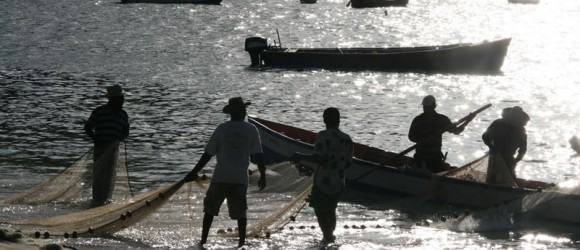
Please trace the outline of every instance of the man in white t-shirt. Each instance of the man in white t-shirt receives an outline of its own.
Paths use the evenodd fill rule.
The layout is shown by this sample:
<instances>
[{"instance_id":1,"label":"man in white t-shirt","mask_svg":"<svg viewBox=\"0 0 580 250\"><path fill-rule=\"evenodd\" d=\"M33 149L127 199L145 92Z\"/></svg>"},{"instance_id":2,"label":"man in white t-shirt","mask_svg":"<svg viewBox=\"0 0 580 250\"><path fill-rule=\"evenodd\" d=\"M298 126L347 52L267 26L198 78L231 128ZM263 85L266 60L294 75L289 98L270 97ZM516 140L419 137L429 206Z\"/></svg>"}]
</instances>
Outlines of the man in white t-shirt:
<instances>
[{"instance_id":1,"label":"man in white t-shirt","mask_svg":"<svg viewBox=\"0 0 580 250\"><path fill-rule=\"evenodd\" d=\"M227 105L223 108L223 112L231 115L231 120L217 126L205 148L205 152L191 171L186 177L184 181L192 181L197 178L197 174L209 161L215 155L217 159L217 164L212 175L212 179L204 200L204 215L202 233L200 244L206 244L210 228L213 221L213 217L218 215L221 206L226 198L230 217L237 220L239 233L239 248L245 244L247 220L246 216L247 202L246 196L249 176L248 169L250 162L250 155L254 156L261 176L258 183L260 190L264 189L266 185L265 170L259 133L256 127L252 124L244 121L247 114L246 108L251 102L244 102L241 97L230 98Z\"/></svg>"}]
</instances>

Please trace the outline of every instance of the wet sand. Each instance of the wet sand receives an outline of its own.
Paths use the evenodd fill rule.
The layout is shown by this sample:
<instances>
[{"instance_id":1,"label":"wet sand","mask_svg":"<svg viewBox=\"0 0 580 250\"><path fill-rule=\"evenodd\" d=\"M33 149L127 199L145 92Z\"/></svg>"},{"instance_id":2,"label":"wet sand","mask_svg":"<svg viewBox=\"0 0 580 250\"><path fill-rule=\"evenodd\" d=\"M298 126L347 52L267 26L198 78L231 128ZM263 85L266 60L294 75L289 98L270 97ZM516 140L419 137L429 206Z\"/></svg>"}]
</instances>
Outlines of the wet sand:
<instances>
[{"instance_id":1,"label":"wet sand","mask_svg":"<svg viewBox=\"0 0 580 250\"><path fill-rule=\"evenodd\" d=\"M20 250L43 249L51 250L64 249L69 249L71 248L66 248L60 245L47 242L41 239L36 239L29 237L25 236L20 233L10 229L0 229L0 249L7 250Z\"/></svg>"}]
</instances>

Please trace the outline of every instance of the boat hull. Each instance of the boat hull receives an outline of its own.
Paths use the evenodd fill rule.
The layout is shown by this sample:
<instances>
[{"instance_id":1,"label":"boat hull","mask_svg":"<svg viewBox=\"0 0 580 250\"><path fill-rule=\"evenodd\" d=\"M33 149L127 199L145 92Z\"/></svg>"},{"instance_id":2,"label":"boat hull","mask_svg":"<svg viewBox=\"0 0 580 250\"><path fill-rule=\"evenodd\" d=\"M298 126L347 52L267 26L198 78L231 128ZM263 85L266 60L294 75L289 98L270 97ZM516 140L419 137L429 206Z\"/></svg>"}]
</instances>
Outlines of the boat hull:
<instances>
[{"instance_id":1,"label":"boat hull","mask_svg":"<svg viewBox=\"0 0 580 250\"><path fill-rule=\"evenodd\" d=\"M440 46L410 47L380 48L283 48L269 47L258 51L254 49L250 54L258 55L260 63L264 66L298 68L321 68L363 70L380 70L405 72L409 71L422 72L478 73L491 74L499 73L504 61L511 39L507 38L495 41L472 44L459 44ZM254 59L252 65L256 64Z\"/></svg>"},{"instance_id":2,"label":"boat hull","mask_svg":"<svg viewBox=\"0 0 580 250\"><path fill-rule=\"evenodd\" d=\"M121 0L122 3L145 3L166 4L201 4L216 5L220 5L222 1L223 0Z\"/></svg>"},{"instance_id":3,"label":"boat hull","mask_svg":"<svg viewBox=\"0 0 580 250\"><path fill-rule=\"evenodd\" d=\"M404 7L408 4L408 0L351 0L351 7L354 8L364 8L383 7Z\"/></svg>"},{"instance_id":4,"label":"boat hull","mask_svg":"<svg viewBox=\"0 0 580 250\"><path fill-rule=\"evenodd\" d=\"M508 0L509 3L518 4L539 4L540 0Z\"/></svg>"},{"instance_id":5,"label":"boat hull","mask_svg":"<svg viewBox=\"0 0 580 250\"><path fill-rule=\"evenodd\" d=\"M477 208L485 208L500 204L537 192L533 189L511 187L482 183L442 176L431 176L417 169L399 167L383 166L374 162L360 159L355 157L366 152L361 151L379 150L371 147L365 148L358 144L355 148L355 156L352 167L346 170L346 178L349 188L357 189L366 192L373 192L412 196L423 196L433 200L438 200L446 203ZM257 118L250 118L249 121L257 127L260 133L266 164L270 164L288 161L293 153L298 152L309 153L313 151L313 142L315 134L309 135L310 139L295 139L286 135L294 133L290 131L284 134L270 128L264 124L273 122ZM412 161L412 159L404 156L402 161Z\"/></svg>"}]
</instances>

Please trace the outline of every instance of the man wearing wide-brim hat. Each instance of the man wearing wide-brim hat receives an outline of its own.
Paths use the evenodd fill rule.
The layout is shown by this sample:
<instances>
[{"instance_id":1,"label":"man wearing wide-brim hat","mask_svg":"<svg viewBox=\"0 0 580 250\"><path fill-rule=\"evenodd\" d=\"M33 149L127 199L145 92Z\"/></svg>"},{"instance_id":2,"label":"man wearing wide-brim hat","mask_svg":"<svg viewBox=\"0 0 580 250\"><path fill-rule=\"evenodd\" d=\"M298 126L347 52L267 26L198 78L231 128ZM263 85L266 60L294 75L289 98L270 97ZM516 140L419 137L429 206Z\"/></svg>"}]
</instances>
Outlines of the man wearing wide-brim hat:
<instances>
[{"instance_id":1,"label":"man wearing wide-brim hat","mask_svg":"<svg viewBox=\"0 0 580 250\"><path fill-rule=\"evenodd\" d=\"M94 109L84 126L85 133L91 138L94 144L93 161L94 159L93 174L93 195L92 206L99 206L105 204L111 197L114 186L118 148L119 142L124 140L129 135L129 127L128 114L123 110L124 98L124 93L122 88L118 84L113 86L107 87L105 97L109 98L107 103Z\"/></svg>"},{"instance_id":2,"label":"man wearing wide-brim hat","mask_svg":"<svg viewBox=\"0 0 580 250\"><path fill-rule=\"evenodd\" d=\"M245 243L247 220L246 214L247 208L248 169L250 161L250 155L253 155L261 175L257 185L261 190L266 187L265 169L260 138L258 130L254 125L245 121L247 113L246 108L251 102L246 102L240 97L235 97L230 99L222 111L230 115L230 121L221 124L216 128L205 147L205 151L193 169L185 176L185 181L192 181L197 178L197 174L209 161L215 155L218 160L214 170L209 188L204 199L204 215L202 233L200 244L202 245L206 243L214 216L218 215L221 205L227 197L229 217L237 220L239 237L238 247L242 247Z\"/></svg>"},{"instance_id":3,"label":"man wearing wide-brim hat","mask_svg":"<svg viewBox=\"0 0 580 250\"><path fill-rule=\"evenodd\" d=\"M530 120L529 115L519 106L504 108L502 114L502 118L494 120L482 135L483 142L489 147L490 156L488 161L488 165L486 177L486 182L489 183L511 186L517 186L515 168L518 162L522 160L527 151L527 133L525 127Z\"/></svg>"}]
</instances>

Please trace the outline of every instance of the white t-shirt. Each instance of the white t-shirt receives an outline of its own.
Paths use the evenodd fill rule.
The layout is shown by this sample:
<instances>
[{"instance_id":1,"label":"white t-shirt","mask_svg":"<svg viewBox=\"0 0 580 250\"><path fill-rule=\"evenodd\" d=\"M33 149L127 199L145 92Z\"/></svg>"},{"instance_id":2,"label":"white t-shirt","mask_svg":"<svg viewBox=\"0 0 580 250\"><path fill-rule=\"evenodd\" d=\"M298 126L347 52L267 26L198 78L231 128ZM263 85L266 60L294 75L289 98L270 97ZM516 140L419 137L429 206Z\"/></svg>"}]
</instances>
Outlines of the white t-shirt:
<instances>
[{"instance_id":1,"label":"white t-shirt","mask_svg":"<svg viewBox=\"0 0 580 250\"><path fill-rule=\"evenodd\" d=\"M248 170L251 154L262 153L262 148L259 133L257 129L254 125L244 121L229 121L218 125L205 148L205 152L211 155L216 155L217 163L212 178L212 182L242 184L248 184Z\"/></svg>"}]
</instances>

